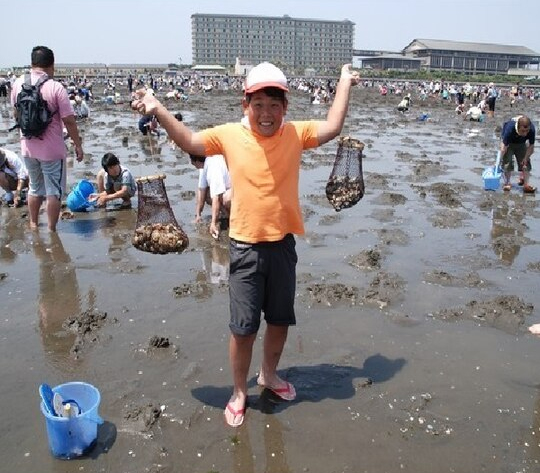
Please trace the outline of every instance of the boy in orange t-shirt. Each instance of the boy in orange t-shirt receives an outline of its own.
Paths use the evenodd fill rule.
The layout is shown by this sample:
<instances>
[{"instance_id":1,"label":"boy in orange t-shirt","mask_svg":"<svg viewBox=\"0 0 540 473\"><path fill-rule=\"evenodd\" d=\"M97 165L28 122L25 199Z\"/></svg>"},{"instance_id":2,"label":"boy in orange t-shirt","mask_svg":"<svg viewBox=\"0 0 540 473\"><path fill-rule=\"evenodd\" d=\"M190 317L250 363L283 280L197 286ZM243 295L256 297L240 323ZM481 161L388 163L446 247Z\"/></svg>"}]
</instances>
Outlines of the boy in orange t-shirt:
<instances>
[{"instance_id":1,"label":"boy in orange t-shirt","mask_svg":"<svg viewBox=\"0 0 540 473\"><path fill-rule=\"evenodd\" d=\"M293 234L303 234L304 230L299 201L298 186L301 154L303 150L319 146L333 139L341 132L347 111L351 86L358 84L359 74L350 70L350 63L343 66L333 102L325 120L284 122L288 104L287 94L288 90L287 79L281 70L269 63L261 63L250 71L245 82L245 94L242 102L244 117L240 123L229 123L195 133L180 122L154 97L141 91L131 106L143 114L156 115L172 140L186 152L195 155L223 154L228 166L234 191L232 196L230 220L230 268L229 285L231 321L229 325L231 332L229 351L234 384L233 392L224 412L227 425L238 428L244 421L247 396L247 379L251 362L253 345L259 328L262 312L266 322L262 364L257 383L287 402L295 399L296 393L293 385L277 376L277 368L290 326L295 324L294 303L297 258Z\"/></svg>"}]
</instances>

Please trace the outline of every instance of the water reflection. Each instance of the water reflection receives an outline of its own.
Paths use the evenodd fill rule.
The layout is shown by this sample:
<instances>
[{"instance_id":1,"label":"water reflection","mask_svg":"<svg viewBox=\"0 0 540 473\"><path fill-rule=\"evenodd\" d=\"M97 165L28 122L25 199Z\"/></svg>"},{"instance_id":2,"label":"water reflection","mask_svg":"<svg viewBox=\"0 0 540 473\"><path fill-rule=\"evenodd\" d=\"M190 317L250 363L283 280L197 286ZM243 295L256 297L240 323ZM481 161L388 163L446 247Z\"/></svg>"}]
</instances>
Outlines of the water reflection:
<instances>
[{"instance_id":1,"label":"water reflection","mask_svg":"<svg viewBox=\"0 0 540 473\"><path fill-rule=\"evenodd\" d=\"M220 242L211 241L210 245L203 245L201 254L203 270L206 276L207 282L214 284L228 283L229 277L229 262L230 262L228 245L220 244Z\"/></svg>"},{"instance_id":2,"label":"water reflection","mask_svg":"<svg viewBox=\"0 0 540 473\"><path fill-rule=\"evenodd\" d=\"M283 424L274 416L270 415L266 415L262 423L264 443L265 459L265 466L263 471L266 473L290 473L291 469L288 465L286 456L285 443L283 437ZM233 449L233 465L235 473L254 473L259 470L255 467L255 461L256 456L253 451L251 444L248 424L239 429L238 433L235 437L235 445Z\"/></svg>"},{"instance_id":3,"label":"water reflection","mask_svg":"<svg viewBox=\"0 0 540 473\"><path fill-rule=\"evenodd\" d=\"M132 247L131 241L136 225L137 215L137 211L133 209L127 209L116 212L114 217L108 218L108 224L101 227L102 234L106 239L110 239L108 250L108 254L112 263L126 262L132 260L129 251Z\"/></svg>"},{"instance_id":4,"label":"water reflection","mask_svg":"<svg viewBox=\"0 0 540 473\"><path fill-rule=\"evenodd\" d=\"M139 141L142 152L148 157L152 157L161 154L162 149L159 143L158 139L155 138L149 135L145 137L139 137Z\"/></svg>"},{"instance_id":5,"label":"water reflection","mask_svg":"<svg viewBox=\"0 0 540 473\"><path fill-rule=\"evenodd\" d=\"M533 415L533 421L531 435L529 442L530 442L530 458L534 464L538 464L540 461L540 385L537 388L537 398Z\"/></svg>"},{"instance_id":6,"label":"water reflection","mask_svg":"<svg viewBox=\"0 0 540 473\"><path fill-rule=\"evenodd\" d=\"M23 213L23 209L3 208L4 213L0 242L0 261L7 263L12 263L16 260L18 252L17 250L18 246L21 246L21 252L24 245L25 235L25 230L24 225L21 225L21 221Z\"/></svg>"},{"instance_id":7,"label":"water reflection","mask_svg":"<svg viewBox=\"0 0 540 473\"><path fill-rule=\"evenodd\" d=\"M523 210L516 208L511 208L506 203L497 207L492 210L492 220L491 235L493 250L500 260L508 264L512 264L520 251L520 247L524 237L525 225L522 221L524 216Z\"/></svg>"},{"instance_id":8,"label":"water reflection","mask_svg":"<svg viewBox=\"0 0 540 473\"><path fill-rule=\"evenodd\" d=\"M54 363L65 363L75 339L75 335L65 332L62 327L63 322L69 317L80 313L81 306L78 285L75 268L70 257L65 250L60 236L56 233L49 233L50 242L45 242L39 234L35 233L33 237L33 245L34 253L39 261L39 289L38 302L39 324L43 345L46 353Z\"/></svg>"}]
</instances>

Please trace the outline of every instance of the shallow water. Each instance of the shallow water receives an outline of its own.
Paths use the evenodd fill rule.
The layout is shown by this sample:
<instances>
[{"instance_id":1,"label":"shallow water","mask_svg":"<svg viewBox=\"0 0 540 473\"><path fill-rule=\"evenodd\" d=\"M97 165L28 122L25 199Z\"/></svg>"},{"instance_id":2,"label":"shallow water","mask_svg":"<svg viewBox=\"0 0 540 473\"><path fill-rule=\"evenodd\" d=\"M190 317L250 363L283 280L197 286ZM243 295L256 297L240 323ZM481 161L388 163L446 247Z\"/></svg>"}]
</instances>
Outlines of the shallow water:
<instances>
[{"instance_id":1,"label":"shallow water","mask_svg":"<svg viewBox=\"0 0 540 473\"><path fill-rule=\"evenodd\" d=\"M249 406L244 426L236 431L225 427L221 414L231 390L227 351L228 298L226 282L227 240L216 242L193 224L196 173L185 154L169 145L165 137L152 141L137 134L137 117L125 105L95 110L90 121L81 126L87 159L70 167L69 183L95 175L103 152L114 151L136 176L165 173L168 197L177 219L190 237L190 248L181 255L152 255L133 249L130 239L136 223L136 210L81 213L59 223L58 238L51 237L43 226L37 234L26 231L25 209L0 208L0 253L2 310L0 356L0 399L4 405L0 471L111 471L279 473L305 471L346 472L532 472L540 470L540 379L538 367L540 340L526 332L527 325L540 322L538 283L540 260L538 249L539 219L537 196L524 197L517 188L507 195L482 190L481 171L494 160L496 145L495 125L517 112L508 108L494 121L470 124L455 116L452 104L415 104L408 115L397 114L392 96L383 99L365 90L354 90L345 132L367 144L363 163L366 194L357 206L336 213L325 200L324 189L336 151L335 141L304 155L300 189L307 234L298 238L297 327L291 330L281 365L283 375L297 387L297 401L279 404L254 385L260 357L260 341L254 352ZM64 462L50 457L37 388L42 381L54 385L71 380L85 380L101 389L100 415L107 421L99 430L98 444L89 457ZM215 94L173 106L193 128L239 118L239 98L233 93ZM515 321L490 322L469 302L492 302L498 296L515 296L534 308ZM72 351L77 337L62 327L67 318L92 310L107 312L107 323L91 332L75 355ZM288 118L325 117L326 106L308 106L306 96L293 94ZM380 269L357 269L350 261L369 248L380 254ZM148 348L153 335L170 338L171 348ZM445 308L464 312L450 321L439 314ZM535 102L522 104L533 118L540 116ZM415 117L427 108L431 120L419 123ZM151 408L164 409L155 424ZM7 137L10 148L17 149L11 134Z\"/></svg>"}]
</instances>

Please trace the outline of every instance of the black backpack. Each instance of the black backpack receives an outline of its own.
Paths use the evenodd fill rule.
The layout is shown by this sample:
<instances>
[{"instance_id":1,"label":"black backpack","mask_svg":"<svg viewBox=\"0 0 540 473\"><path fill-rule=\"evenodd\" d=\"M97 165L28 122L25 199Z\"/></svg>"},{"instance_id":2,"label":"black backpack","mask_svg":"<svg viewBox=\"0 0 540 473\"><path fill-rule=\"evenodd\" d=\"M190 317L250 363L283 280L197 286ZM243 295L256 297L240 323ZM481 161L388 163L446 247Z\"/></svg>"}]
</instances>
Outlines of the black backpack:
<instances>
[{"instance_id":1,"label":"black backpack","mask_svg":"<svg viewBox=\"0 0 540 473\"><path fill-rule=\"evenodd\" d=\"M26 73L24 82L22 85L15 104L17 112L17 124L11 129L20 128L24 137L29 139L35 137L40 137L45 131L52 120L53 113L51 113L46 102L41 95L40 88L49 78L46 76L40 78L35 85L31 85L31 76Z\"/></svg>"}]
</instances>

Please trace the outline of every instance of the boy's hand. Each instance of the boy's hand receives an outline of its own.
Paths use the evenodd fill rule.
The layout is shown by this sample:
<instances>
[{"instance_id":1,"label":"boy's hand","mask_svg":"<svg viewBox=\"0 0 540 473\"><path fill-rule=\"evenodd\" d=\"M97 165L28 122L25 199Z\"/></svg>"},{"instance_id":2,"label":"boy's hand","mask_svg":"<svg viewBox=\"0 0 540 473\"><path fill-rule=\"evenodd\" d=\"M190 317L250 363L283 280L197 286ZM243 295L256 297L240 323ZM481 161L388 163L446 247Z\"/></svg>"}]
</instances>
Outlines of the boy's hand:
<instances>
[{"instance_id":1,"label":"boy's hand","mask_svg":"<svg viewBox=\"0 0 540 473\"><path fill-rule=\"evenodd\" d=\"M351 68L351 64L346 64L342 67L341 74L341 79L348 80L350 81L351 85L357 85L360 81L360 76L358 72L356 71L352 71Z\"/></svg>"},{"instance_id":2,"label":"boy's hand","mask_svg":"<svg viewBox=\"0 0 540 473\"><path fill-rule=\"evenodd\" d=\"M131 103L131 108L137 111L143 115L155 115L159 103L153 94L147 93L146 89L141 89L133 93L133 99Z\"/></svg>"}]
</instances>

